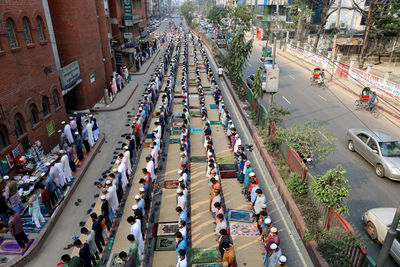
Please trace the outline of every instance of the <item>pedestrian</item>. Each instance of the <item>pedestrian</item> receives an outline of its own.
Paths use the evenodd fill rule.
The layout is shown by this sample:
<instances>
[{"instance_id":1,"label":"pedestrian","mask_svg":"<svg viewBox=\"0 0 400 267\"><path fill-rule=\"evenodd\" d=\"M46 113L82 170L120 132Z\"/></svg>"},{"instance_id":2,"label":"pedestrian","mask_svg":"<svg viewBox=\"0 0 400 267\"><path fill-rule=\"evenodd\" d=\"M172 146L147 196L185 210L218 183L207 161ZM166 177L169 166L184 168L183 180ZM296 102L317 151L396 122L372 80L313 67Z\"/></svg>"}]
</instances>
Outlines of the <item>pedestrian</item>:
<instances>
[{"instance_id":1,"label":"pedestrian","mask_svg":"<svg viewBox=\"0 0 400 267\"><path fill-rule=\"evenodd\" d=\"M185 250L181 249L178 252L178 261L176 267L187 267L187 259Z\"/></svg>"},{"instance_id":2,"label":"pedestrian","mask_svg":"<svg viewBox=\"0 0 400 267\"><path fill-rule=\"evenodd\" d=\"M70 255L66 254L64 254L63 256L62 254L61 260L57 265L57 267L67 267L65 266L72 267L81 267L84 265L84 261L78 256L75 256L71 258Z\"/></svg>"},{"instance_id":3,"label":"pedestrian","mask_svg":"<svg viewBox=\"0 0 400 267\"><path fill-rule=\"evenodd\" d=\"M68 157L69 166L70 166L72 172L75 172L76 170L76 166L74 160L75 159L73 150L72 145L68 145L66 148L66 153Z\"/></svg>"},{"instance_id":4,"label":"pedestrian","mask_svg":"<svg viewBox=\"0 0 400 267\"><path fill-rule=\"evenodd\" d=\"M79 255L83 262L84 262L83 266L86 267L92 267L93 258L94 258L92 254L90 252L90 248L88 243L82 243L80 239L78 239L74 241L74 246L77 248L79 248Z\"/></svg>"},{"instance_id":5,"label":"pedestrian","mask_svg":"<svg viewBox=\"0 0 400 267\"><path fill-rule=\"evenodd\" d=\"M136 240L134 235L133 234L129 234L127 237L127 238L130 243L129 250L128 252L129 256L135 259L136 266L140 266L140 262L138 250L139 243L138 240Z\"/></svg>"},{"instance_id":6,"label":"pedestrian","mask_svg":"<svg viewBox=\"0 0 400 267\"><path fill-rule=\"evenodd\" d=\"M142 252L144 243L141 229L141 221L138 219L132 216L130 216L127 218L127 222L131 225L130 234L134 235L135 239L138 240L138 255L140 260L142 260Z\"/></svg>"},{"instance_id":7,"label":"pedestrian","mask_svg":"<svg viewBox=\"0 0 400 267\"><path fill-rule=\"evenodd\" d=\"M7 201L8 201L10 206L16 213L20 213L24 208L24 207L21 200L19 195L16 181L8 176L4 176L3 179L6 183L6 186L5 186L3 195Z\"/></svg>"},{"instance_id":8,"label":"pedestrian","mask_svg":"<svg viewBox=\"0 0 400 267\"><path fill-rule=\"evenodd\" d=\"M92 225L92 230L94 230L95 234L95 242L97 246L97 248L100 254L103 252L103 247L101 246L105 246L105 242L103 236L103 232L102 225L103 217L102 215L98 216L97 215L96 213L92 213L90 216L92 220L93 224Z\"/></svg>"},{"instance_id":9,"label":"pedestrian","mask_svg":"<svg viewBox=\"0 0 400 267\"><path fill-rule=\"evenodd\" d=\"M29 205L29 213L32 217L32 222L34 222L36 226L35 230L40 230L41 228L40 222L41 223L45 224L45 220L41 212L40 206L40 202L38 196L34 193L29 199L28 203ZM39 186L35 186L35 190L37 190Z\"/></svg>"},{"instance_id":10,"label":"pedestrian","mask_svg":"<svg viewBox=\"0 0 400 267\"><path fill-rule=\"evenodd\" d=\"M128 255L126 252L122 251L119 253L119 257L124 263L125 261L124 267L137 267L136 262L136 261L133 257Z\"/></svg>"},{"instance_id":11,"label":"pedestrian","mask_svg":"<svg viewBox=\"0 0 400 267\"><path fill-rule=\"evenodd\" d=\"M62 169L65 177L68 183L70 183L71 182L73 177L71 171L71 167L70 167L68 155L67 155L65 150L60 150L60 152L62 156L60 161L62 165Z\"/></svg>"},{"instance_id":12,"label":"pedestrian","mask_svg":"<svg viewBox=\"0 0 400 267\"><path fill-rule=\"evenodd\" d=\"M82 227L84 228L81 228L81 234L85 235L87 236L86 241L86 242L89 246L90 253L92 256L92 262L95 267L96 265L96 259L99 260L99 255L97 251L95 239L95 234L94 230L90 230L90 232L86 227Z\"/></svg>"},{"instance_id":13,"label":"pedestrian","mask_svg":"<svg viewBox=\"0 0 400 267\"><path fill-rule=\"evenodd\" d=\"M105 195L102 195L100 198L102 204L101 207L101 213L104 219L105 219L105 223L108 230L109 231L111 230L112 222L111 224L110 211L109 213L110 208L109 205L108 200L107 200Z\"/></svg>"},{"instance_id":14,"label":"pedestrian","mask_svg":"<svg viewBox=\"0 0 400 267\"><path fill-rule=\"evenodd\" d=\"M24 231L21 216L19 213L11 209L10 209L6 212L9 217L8 226L9 226L9 230L11 234L16 240L19 246L21 251L23 251L29 244L29 240L27 236Z\"/></svg>"}]
</instances>

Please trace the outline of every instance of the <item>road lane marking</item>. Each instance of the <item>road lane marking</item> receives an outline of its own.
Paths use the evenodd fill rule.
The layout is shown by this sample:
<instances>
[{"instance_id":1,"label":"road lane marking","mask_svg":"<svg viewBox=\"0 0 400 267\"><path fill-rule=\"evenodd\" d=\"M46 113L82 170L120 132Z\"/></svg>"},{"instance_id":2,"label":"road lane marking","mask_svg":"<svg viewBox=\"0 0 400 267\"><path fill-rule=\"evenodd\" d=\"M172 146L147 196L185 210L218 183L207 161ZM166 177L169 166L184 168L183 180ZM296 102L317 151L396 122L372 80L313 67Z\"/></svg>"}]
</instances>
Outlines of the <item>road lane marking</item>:
<instances>
[{"instance_id":1,"label":"road lane marking","mask_svg":"<svg viewBox=\"0 0 400 267\"><path fill-rule=\"evenodd\" d=\"M294 80L296 79L291 75L289 75L290 78Z\"/></svg>"},{"instance_id":2,"label":"road lane marking","mask_svg":"<svg viewBox=\"0 0 400 267\"><path fill-rule=\"evenodd\" d=\"M291 104L291 102L284 96L281 97L289 104Z\"/></svg>"},{"instance_id":3,"label":"road lane marking","mask_svg":"<svg viewBox=\"0 0 400 267\"><path fill-rule=\"evenodd\" d=\"M320 98L327 102L327 99L323 97L320 95L318 95Z\"/></svg>"},{"instance_id":4,"label":"road lane marking","mask_svg":"<svg viewBox=\"0 0 400 267\"><path fill-rule=\"evenodd\" d=\"M282 222L284 223L285 228L288 233L290 238L303 265L303 266L307 266L305 262L304 258L297 244L286 220L288 220L284 216L282 212L281 207L278 205L277 200L267 180L266 176L263 171L261 171L261 176L264 181L267 188L275 206L278 212ZM230 103L233 108L233 111L242 129L245 136L248 141L253 141L252 137L249 135L247 127L241 118L241 116L238 112L237 108L234 102L233 98L230 93L224 93L228 98ZM260 164L260 159L255 156L255 162L260 170L263 170ZM221 82L222 86L225 87L226 91L230 90L226 88L227 85L223 82ZM215 68L217 68L213 58L213 61L210 61ZM206 54L210 55L208 48L206 48L208 53Z\"/></svg>"}]
</instances>

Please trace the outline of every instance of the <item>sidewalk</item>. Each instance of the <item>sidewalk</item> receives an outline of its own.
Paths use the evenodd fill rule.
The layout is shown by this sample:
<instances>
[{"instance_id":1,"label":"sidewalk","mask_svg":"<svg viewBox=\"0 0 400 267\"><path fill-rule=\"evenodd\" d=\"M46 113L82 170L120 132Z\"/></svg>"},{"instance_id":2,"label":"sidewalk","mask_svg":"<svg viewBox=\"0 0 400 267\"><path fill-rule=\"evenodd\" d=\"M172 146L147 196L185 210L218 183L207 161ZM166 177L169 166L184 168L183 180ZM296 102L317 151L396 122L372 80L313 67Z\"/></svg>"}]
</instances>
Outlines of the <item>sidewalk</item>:
<instances>
[{"instance_id":1,"label":"sidewalk","mask_svg":"<svg viewBox=\"0 0 400 267\"><path fill-rule=\"evenodd\" d=\"M157 65L157 62L163 54L166 47L164 43L164 45L160 47L157 51L150 59L145 62L139 72L129 72L131 77L131 81L123 88L123 90L116 95L115 98L111 104L107 105L104 103L96 103L93 108L90 109L91 112L105 112L118 110L126 106L128 102L137 88L139 84L145 84L147 81L147 79L141 80L145 78L141 76L147 74L151 66L153 66L153 71ZM155 64L152 63L156 60Z\"/></svg>"}]
</instances>

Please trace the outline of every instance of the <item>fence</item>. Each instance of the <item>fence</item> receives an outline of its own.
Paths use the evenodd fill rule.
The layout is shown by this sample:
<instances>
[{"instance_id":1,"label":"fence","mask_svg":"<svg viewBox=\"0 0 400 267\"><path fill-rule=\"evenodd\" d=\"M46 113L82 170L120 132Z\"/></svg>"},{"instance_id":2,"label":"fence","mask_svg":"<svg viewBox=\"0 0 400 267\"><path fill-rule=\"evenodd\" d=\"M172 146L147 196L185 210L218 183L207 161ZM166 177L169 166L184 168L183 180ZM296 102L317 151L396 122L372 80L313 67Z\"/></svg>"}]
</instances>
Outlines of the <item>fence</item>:
<instances>
[{"instance_id":1,"label":"fence","mask_svg":"<svg viewBox=\"0 0 400 267\"><path fill-rule=\"evenodd\" d=\"M300 175L300 177L304 179L307 175L308 169L303 162L303 161L297 152L289 148L288 150L287 165L293 173L294 172L295 172Z\"/></svg>"}]
</instances>

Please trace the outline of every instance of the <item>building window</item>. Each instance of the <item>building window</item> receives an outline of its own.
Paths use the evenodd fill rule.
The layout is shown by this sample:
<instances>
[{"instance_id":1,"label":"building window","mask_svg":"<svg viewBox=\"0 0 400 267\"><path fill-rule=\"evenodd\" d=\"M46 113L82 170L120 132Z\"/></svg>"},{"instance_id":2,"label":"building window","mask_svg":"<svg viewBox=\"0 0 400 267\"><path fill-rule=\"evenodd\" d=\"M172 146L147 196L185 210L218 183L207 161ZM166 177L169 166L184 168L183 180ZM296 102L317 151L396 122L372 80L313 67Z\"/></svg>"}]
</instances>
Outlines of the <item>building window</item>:
<instances>
[{"instance_id":1,"label":"building window","mask_svg":"<svg viewBox=\"0 0 400 267\"><path fill-rule=\"evenodd\" d=\"M39 16L37 16L36 21L37 27L37 31L39 39L40 43L41 42L45 41L45 37L43 29L43 22L41 17Z\"/></svg>"},{"instance_id":2,"label":"building window","mask_svg":"<svg viewBox=\"0 0 400 267\"><path fill-rule=\"evenodd\" d=\"M60 105L59 99L59 95L57 90L56 89L53 93L53 99L55 108L58 108Z\"/></svg>"},{"instance_id":3,"label":"building window","mask_svg":"<svg viewBox=\"0 0 400 267\"><path fill-rule=\"evenodd\" d=\"M50 106L48 97L44 96L42 100L42 104L44 116L48 115L50 112Z\"/></svg>"},{"instance_id":4,"label":"building window","mask_svg":"<svg viewBox=\"0 0 400 267\"><path fill-rule=\"evenodd\" d=\"M141 9L141 0L134 0L133 4L134 2L134 9Z\"/></svg>"},{"instance_id":5,"label":"building window","mask_svg":"<svg viewBox=\"0 0 400 267\"><path fill-rule=\"evenodd\" d=\"M30 25L28 20L27 17L24 17L23 20L23 25L24 37L26 45L32 44L33 43L30 31Z\"/></svg>"},{"instance_id":6,"label":"building window","mask_svg":"<svg viewBox=\"0 0 400 267\"><path fill-rule=\"evenodd\" d=\"M360 23L361 26L365 26L366 24L366 16L362 16Z\"/></svg>"},{"instance_id":7,"label":"building window","mask_svg":"<svg viewBox=\"0 0 400 267\"><path fill-rule=\"evenodd\" d=\"M18 47L18 43L15 32L15 25L13 20L9 18L6 20L6 24L7 36L10 48L13 49Z\"/></svg>"},{"instance_id":8,"label":"building window","mask_svg":"<svg viewBox=\"0 0 400 267\"><path fill-rule=\"evenodd\" d=\"M21 137L25 132L24 120L21 114L19 113L17 113L14 118L14 122L15 130L17 138Z\"/></svg>"},{"instance_id":9,"label":"building window","mask_svg":"<svg viewBox=\"0 0 400 267\"><path fill-rule=\"evenodd\" d=\"M38 122L39 124L39 113L37 107L33 104L31 104L30 107L30 118L32 126L33 128Z\"/></svg>"},{"instance_id":10,"label":"building window","mask_svg":"<svg viewBox=\"0 0 400 267\"><path fill-rule=\"evenodd\" d=\"M8 135L6 127L4 125L0 125L0 151L1 151L9 145L8 139Z\"/></svg>"}]
</instances>

